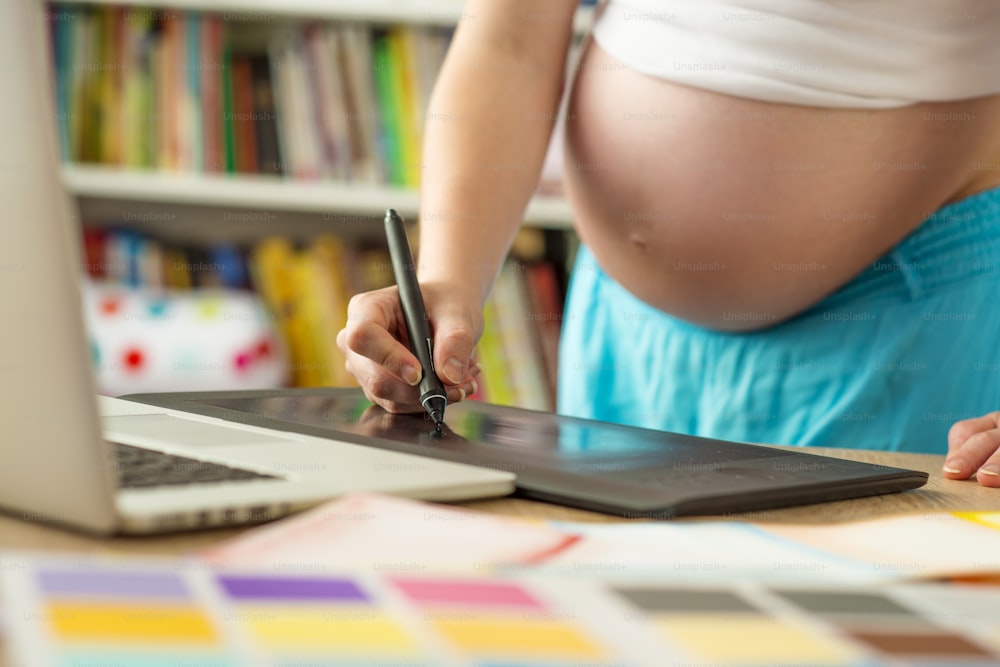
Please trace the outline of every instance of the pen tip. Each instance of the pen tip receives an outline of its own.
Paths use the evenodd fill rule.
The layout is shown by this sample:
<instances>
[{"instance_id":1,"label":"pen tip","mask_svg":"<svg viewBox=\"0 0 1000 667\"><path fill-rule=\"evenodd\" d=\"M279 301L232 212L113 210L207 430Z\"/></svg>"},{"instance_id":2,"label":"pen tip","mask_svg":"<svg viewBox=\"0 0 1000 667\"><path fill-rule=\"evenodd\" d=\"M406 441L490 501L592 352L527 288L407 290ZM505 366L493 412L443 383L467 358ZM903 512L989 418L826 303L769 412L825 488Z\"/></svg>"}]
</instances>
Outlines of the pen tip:
<instances>
[{"instance_id":1,"label":"pen tip","mask_svg":"<svg viewBox=\"0 0 1000 667\"><path fill-rule=\"evenodd\" d=\"M438 431L444 426L444 422L446 403L446 399L443 393L435 393L426 397L422 402L427 412L433 421Z\"/></svg>"}]
</instances>

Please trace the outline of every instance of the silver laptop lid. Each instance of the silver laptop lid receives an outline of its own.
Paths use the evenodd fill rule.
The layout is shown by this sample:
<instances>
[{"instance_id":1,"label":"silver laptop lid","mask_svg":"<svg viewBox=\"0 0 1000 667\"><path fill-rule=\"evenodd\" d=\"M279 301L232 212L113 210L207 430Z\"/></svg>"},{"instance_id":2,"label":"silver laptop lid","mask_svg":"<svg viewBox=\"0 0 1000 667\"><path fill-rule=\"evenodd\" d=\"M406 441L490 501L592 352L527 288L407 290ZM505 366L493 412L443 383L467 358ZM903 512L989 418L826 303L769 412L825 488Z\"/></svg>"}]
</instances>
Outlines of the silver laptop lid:
<instances>
[{"instance_id":1,"label":"silver laptop lid","mask_svg":"<svg viewBox=\"0 0 1000 667\"><path fill-rule=\"evenodd\" d=\"M78 294L78 261L72 241L77 225L60 178L55 140L56 128L46 50L44 4L41 0L0 1L0 115L0 348L0 507L25 519L66 523L106 533L116 524L113 472L106 463L109 452L101 440L94 388Z\"/></svg>"}]
</instances>

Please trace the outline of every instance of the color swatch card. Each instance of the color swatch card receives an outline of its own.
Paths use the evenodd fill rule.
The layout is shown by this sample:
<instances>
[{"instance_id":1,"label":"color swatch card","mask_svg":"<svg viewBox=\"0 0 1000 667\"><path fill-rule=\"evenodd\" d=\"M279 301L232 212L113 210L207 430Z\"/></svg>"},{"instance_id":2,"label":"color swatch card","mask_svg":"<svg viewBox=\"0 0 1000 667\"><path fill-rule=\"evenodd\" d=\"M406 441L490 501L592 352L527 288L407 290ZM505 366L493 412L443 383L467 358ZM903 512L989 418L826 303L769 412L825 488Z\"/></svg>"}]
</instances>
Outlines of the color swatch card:
<instances>
[{"instance_id":1,"label":"color swatch card","mask_svg":"<svg viewBox=\"0 0 1000 667\"><path fill-rule=\"evenodd\" d=\"M304 572L364 568L383 573L465 572L479 574L530 569L552 573L609 578L640 574L663 580L709 583L748 579L773 585L841 582L855 585L958 576L1000 574L1000 513L938 513L900 516L828 525L810 525L716 521L581 523L527 521L455 507L381 495L360 493L348 495L303 513L253 529L197 555L212 564L262 567Z\"/></svg>"},{"instance_id":2,"label":"color swatch card","mask_svg":"<svg viewBox=\"0 0 1000 667\"><path fill-rule=\"evenodd\" d=\"M767 587L749 582L715 586L541 576L381 575L370 570L312 574L210 568L195 561L86 560L11 554L0 573L12 665L72 667L374 666L413 667L565 667L699 665L779 666L784 665L1000 665L1000 587L915 584L878 588Z\"/></svg>"},{"instance_id":3,"label":"color swatch card","mask_svg":"<svg viewBox=\"0 0 1000 667\"><path fill-rule=\"evenodd\" d=\"M556 522L553 526L581 538L569 548L553 553L540 564L540 569L551 573L595 575L605 577L642 575L662 579L713 582L749 579L774 585L837 581L852 585L1000 574L1000 512L940 513L898 516L828 525L700 521L593 524Z\"/></svg>"},{"instance_id":4,"label":"color swatch card","mask_svg":"<svg viewBox=\"0 0 1000 667\"><path fill-rule=\"evenodd\" d=\"M200 552L197 557L207 562L228 565L273 567L293 571L317 572L332 569L370 569L385 573L426 573L435 571L483 573L501 566L520 567L541 561L575 543L580 538L539 521L523 521L486 513L377 494L353 493L329 502L306 512L255 528L222 544Z\"/></svg>"}]
</instances>

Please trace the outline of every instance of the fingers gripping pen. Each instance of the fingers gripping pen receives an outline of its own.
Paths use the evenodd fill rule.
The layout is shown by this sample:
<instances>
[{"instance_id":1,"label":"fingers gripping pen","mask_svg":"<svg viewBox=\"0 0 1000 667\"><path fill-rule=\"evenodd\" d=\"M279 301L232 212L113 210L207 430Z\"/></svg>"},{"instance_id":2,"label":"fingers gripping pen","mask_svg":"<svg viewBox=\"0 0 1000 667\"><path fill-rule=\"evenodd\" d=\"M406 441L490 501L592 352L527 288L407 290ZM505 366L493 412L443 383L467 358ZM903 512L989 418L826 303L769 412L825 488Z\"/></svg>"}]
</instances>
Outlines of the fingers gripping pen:
<instances>
[{"instance_id":1,"label":"fingers gripping pen","mask_svg":"<svg viewBox=\"0 0 1000 667\"><path fill-rule=\"evenodd\" d=\"M422 375L419 385L421 404L434 421L439 431L443 423L447 402L445 390L436 373L433 360L433 342L430 334L428 318L416 275L416 269L405 231L403 220L393 209L387 209L384 221L386 237L405 322L411 350L421 363Z\"/></svg>"}]
</instances>

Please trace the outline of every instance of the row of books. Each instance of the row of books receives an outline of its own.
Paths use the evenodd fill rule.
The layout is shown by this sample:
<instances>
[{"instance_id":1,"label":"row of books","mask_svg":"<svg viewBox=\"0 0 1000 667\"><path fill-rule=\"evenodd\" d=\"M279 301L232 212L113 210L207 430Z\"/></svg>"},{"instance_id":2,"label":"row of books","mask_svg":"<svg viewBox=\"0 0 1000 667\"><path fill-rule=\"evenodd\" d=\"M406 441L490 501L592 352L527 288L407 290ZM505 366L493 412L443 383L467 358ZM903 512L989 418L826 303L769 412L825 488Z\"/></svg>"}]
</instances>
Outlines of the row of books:
<instances>
[{"instance_id":1,"label":"row of books","mask_svg":"<svg viewBox=\"0 0 1000 667\"><path fill-rule=\"evenodd\" d=\"M450 40L450 30L427 27L375 27L353 23L309 22L273 29L275 34L256 51L235 51L224 14L138 7L96 6L55 3L48 9L59 130L64 160L80 163L97 163L132 168L196 172L277 173L304 179L324 178L415 187L419 181L420 142L430 91Z\"/></svg>"},{"instance_id":2,"label":"row of books","mask_svg":"<svg viewBox=\"0 0 1000 667\"><path fill-rule=\"evenodd\" d=\"M484 331L475 351L483 369L479 377L480 391L477 397L495 403L548 411L555 408L557 362L562 308L554 265L547 262L534 262L527 264L511 262L502 270L484 307Z\"/></svg>"},{"instance_id":3,"label":"row of books","mask_svg":"<svg viewBox=\"0 0 1000 667\"><path fill-rule=\"evenodd\" d=\"M92 280L111 283L132 288L171 289L211 288L216 287L243 289L250 289L250 278L245 249L234 244L220 243L209 246L194 244L166 243L141 231L119 226L86 226L83 230L84 256L83 269Z\"/></svg>"},{"instance_id":4,"label":"row of books","mask_svg":"<svg viewBox=\"0 0 1000 667\"><path fill-rule=\"evenodd\" d=\"M302 243L275 235L246 246L226 243L204 247L169 242L130 228L89 225L84 228L84 268L91 280L150 290L176 290L219 287L252 290L263 300L284 340L290 362L290 379L294 386L349 386L355 383L344 367L344 357L335 343L336 332L346 325L348 301L353 294L393 284L392 267L385 248L357 246L329 233ZM480 390L473 398L545 411L554 408L557 357L562 307L556 267L548 262L534 260L526 263L510 262L501 272L484 310L485 330L475 353L484 369L479 378Z\"/></svg>"},{"instance_id":5,"label":"row of books","mask_svg":"<svg viewBox=\"0 0 1000 667\"><path fill-rule=\"evenodd\" d=\"M422 137L431 91L451 38L447 30L422 27L399 27L375 29L359 25L328 23L302 25L276 38L270 49L275 102L278 110L278 132L288 173L299 178L328 178L413 187L419 185Z\"/></svg>"}]
</instances>

